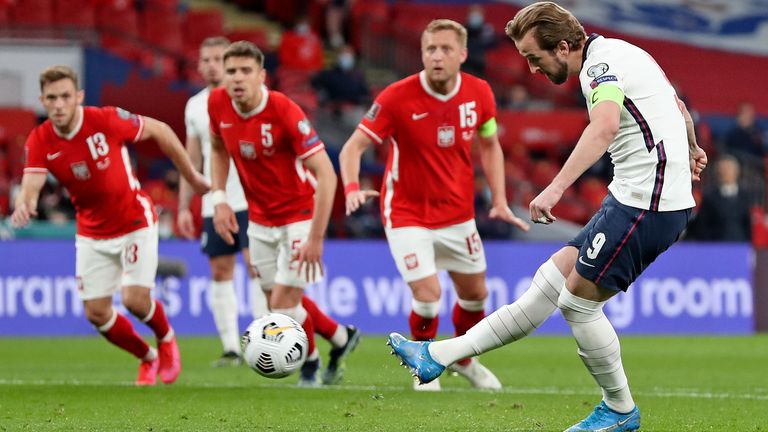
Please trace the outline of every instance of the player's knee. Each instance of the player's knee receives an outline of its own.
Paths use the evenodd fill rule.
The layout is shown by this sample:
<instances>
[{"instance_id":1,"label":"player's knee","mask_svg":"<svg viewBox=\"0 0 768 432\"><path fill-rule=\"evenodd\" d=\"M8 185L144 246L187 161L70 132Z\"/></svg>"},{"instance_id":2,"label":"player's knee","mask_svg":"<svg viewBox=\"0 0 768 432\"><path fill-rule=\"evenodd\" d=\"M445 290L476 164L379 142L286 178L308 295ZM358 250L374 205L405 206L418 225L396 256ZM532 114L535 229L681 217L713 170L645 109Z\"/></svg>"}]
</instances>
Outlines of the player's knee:
<instances>
[{"instance_id":1,"label":"player's knee","mask_svg":"<svg viewBox=\"0 0 768 432\"><path fill-rule=\"evenodd\" d=\"M217 257L210 261L211 272L211 276L214 281L223 281L232 280L234 275L234 260L227 259L224 257Z\"/></svg>"},{"instance_id":2,"label":"player's knee","mask_svg":"<svg viewBox=\"0 0 768 432\"><path fill-rule=\"evenodd\" d=\"M122 291L122 303L134 316L143 316L149 308L151 300L149 293L149 289L128 289Z\"/></svg>"},{"instance_id":3,"label":"player's knee","mask_svg":"<svg viewBox=\"0 0 768 432\"><path fill-rule=\"evenodd\" d=\"M84 312L86 319L92 324L97 327L101 326L111 319L112 315L112 310L111 306L107 307L91 306L85 306Z\"/></svg>"}]
</instances>

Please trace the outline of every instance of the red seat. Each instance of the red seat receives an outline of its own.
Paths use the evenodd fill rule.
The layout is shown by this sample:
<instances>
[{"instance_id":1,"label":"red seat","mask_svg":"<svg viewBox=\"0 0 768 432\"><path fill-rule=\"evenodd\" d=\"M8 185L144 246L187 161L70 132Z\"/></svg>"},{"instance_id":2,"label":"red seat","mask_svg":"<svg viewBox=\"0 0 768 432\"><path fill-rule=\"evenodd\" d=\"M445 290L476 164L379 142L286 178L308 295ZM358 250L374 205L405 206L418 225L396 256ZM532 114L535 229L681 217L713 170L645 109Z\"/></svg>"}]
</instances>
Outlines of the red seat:
<instances>
[{"instance_id":1,"label":"red seat","mask_svg":"<svg viewBox=\"0 0 768 432\"><path fill-rule=\"evenodd\" d=\"M197 48L203 40L209 37L223 35L223 18L221 14L218 10L202 10L200 11L189 11L184 18L183 25L184 45L189 48Z\"/></svg>"},{"instance_id":2,"label":"red seat","mask_svg":"<svg viewBox=\"0 0 768 432\"><path fill-rule=\"evenodd\" d=\"M93 29L96 25L96 12L93 0L68 0L66 1L60 1L55 4L54 13L54 20L57 25L63 26L76 27L82 29Z\"/></svg>"},{"instance_id":3,"label":"red seat","mask_svg":"<svg viewBox=\"0 0 768 432\"><path fill-rule=\"evenodd\" d=\"M234 29L226 33L226 37L231 41L234 42L242 40L252 42L263 51L272 51L273 47L267 32L261 29Z\"/></svg>"},{"instance_id":4,"label":"red seat","mask_svg":"<svg viewBox=\"0 0 768 432\"><path fill-rule=\"evenodd\" d=\"M7 148L7 158L8 168L12 179L18 179L22 176L24 161L24 145L27 136L30 132L37 124L37 117L33 111L20 108L0 108L0 143L4 143Z\"/></svg>"},{"instance_id":5,"label":"red seat","mask_svg":"<svg viewBox=\"0 0 768 432\"><path fill-rule=\"evenodd\" d=\"M54 9L53 0L17 0L12 10L12 23L17 24L35 26L45 26L49 27L53 25L53 13Z\"/></svg>"},{"instance_id":6,"label":"red seat","mask_svg":"<svg viewBox=\"0 0 768 432\"><path fill-rule=\"evenodd\" d=\"M141 35L143 39L149 43L164 50L176 53L183 53L181 17L174 11L169 11L161 9L148 9L143 11L141 18Z\"/></svg>"}]
</instances>

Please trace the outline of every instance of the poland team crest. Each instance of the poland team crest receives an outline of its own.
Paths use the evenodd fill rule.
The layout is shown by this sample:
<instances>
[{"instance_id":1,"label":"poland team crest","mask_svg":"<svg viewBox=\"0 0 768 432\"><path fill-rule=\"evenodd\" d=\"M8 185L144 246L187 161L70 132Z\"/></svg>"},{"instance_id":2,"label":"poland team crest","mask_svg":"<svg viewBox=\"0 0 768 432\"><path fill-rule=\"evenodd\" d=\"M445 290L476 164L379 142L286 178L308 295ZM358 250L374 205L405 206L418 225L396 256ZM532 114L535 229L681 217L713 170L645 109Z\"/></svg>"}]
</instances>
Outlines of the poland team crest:
<instances>
[{"instance_id":1,"label":"poland team crest","mask_svg":"<svg viewBox=\"0 0 768 432\"><path fill-rule=\"evenodd\" d=\"M87 164L85 161L82 161L71 164L71 169L76 179L81 180L86 180L92 177Z\"/></svg>"},{"instance_id":2,"label":"poland team crest","mask_svg":"<svg viewBox=\"0 0 768 432\"><path fill-rule=\"evenodd\" d=\"M251 160L256 159L257 156L254 143L240 140L239 143L241 156L246 159L250 159Z\"/></svg>"},{"instance_id":3,"label":"poland team crest","mask_svg":"<svg viewBox=\"0 0 768 432\"><path fill-rule=\"evenodd\" d=\"M449 147L455 144L455 131L454 126L440 126L437 131L438 141L438 146L443 147Z\"/></svg>"}]
</instances>

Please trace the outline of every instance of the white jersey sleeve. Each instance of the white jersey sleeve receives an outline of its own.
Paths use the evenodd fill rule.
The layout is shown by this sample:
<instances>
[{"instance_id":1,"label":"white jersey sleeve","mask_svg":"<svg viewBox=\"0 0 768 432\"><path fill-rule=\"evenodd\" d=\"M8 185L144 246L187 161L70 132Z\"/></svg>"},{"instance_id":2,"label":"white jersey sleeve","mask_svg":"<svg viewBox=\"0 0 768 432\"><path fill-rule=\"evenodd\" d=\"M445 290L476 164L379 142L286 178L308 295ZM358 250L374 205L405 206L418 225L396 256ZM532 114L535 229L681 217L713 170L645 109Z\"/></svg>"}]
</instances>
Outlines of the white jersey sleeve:
<instances>
[{"instance_id":1,"label":"white jersey sleeve","mask_svg":"<svg viewBox=\"0 0 768 432\"><path fill-rule=\"evenodd\" d=\"M606 85L615 86L622 90L624 97L619 130L608 149L614 168L614 177L608 188L618 201L628 206L655 211L671 211L685 209L696 206L692 194L692 182L689 165L689 154L685 122L677 104L675 91L658 65L647 52L622 40L604 38L593 34L585 47L584 63L579 77L583 94L588 102L594 87Z\"/></svg>"},{"instance_id":2,"label":"white jersey sleeve","mask_svg":"<svg viewBox=\"0 0 768 432\"><path fill-rule=\"evenodd\" d=\"M197 137L200 141L203 159L203 173L210 182L211 179L210 157L211 153L211 143L209 127L209 120L207 103L210 90L206 88L188 100L185 110L185 124L188 137ZM235 167L234 162L230 161L230 167L226 186L226 190L228 202L235 213L248 209L246 198ZM209 192L202 197L202 217L212 217L214 212Z\"/></svg>"}]
</instances>

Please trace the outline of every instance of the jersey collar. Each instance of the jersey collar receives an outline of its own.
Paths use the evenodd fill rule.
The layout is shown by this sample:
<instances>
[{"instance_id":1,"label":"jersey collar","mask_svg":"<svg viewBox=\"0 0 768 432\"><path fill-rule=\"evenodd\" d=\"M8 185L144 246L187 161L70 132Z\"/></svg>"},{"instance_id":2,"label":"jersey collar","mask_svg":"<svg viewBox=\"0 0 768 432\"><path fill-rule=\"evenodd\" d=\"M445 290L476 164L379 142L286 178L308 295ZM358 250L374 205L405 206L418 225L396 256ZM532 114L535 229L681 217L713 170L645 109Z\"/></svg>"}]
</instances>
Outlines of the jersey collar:
<instances>
[{"instance_id":1,"label":"jersey collar","mask_svg":"<svg viewBox=\"0 0 768 432\"><path fill-rule=\"evenodd\" d=\"M419 79L423 89L429 95L441 101L441 102L445 102L449 100L459 92L461 85L461 75L460 71L457 75L456 84L453 90L447 94L443 95L432 90L427 81L426 71L421 71L419 74Z\"/></svg>"},{"instance_id":2,"label":"jersey collar","mask_svg":"<svg viewBox=\"0 0 768 432\"><path fill-rule=\"evenodd\" d=\"M75 137L82 127L84 116L84 111L82 106L79 106L78 109L79 115L79 119L75 127L67 134L62 134L56 127L56 126L51 123L51 125L55 134L63 139L70 140Z\"/></svg>"},{"instance_id":3,"label":"jersey collar","mask_svg":"<svg viewBox=\"0 0 768 432\"><path fill-rule=\"evenodd\" d=\"M591 46L592 42L594 42L598 37L602 37L602 36L596 33L592 33L588 38L585 43L582 53L582 68L584 64L588 55L588 51Z\"/></svg>"},{"instance_id":4,"label":"jersey collar","mask_svg":"<svg viewBox=\"0 0 768 432\"><path fill-rule=\"evenodd\" d=\"M268 100L269 96L269 92L267 87L262 84L261 86L262 98L258 106L252 110L248 112L243 112L239 110L239 109L233 100L231 100L231 104L238 115L244 119L247 119L262 112L266 107Z\"/></svg>"}]
</instances>

